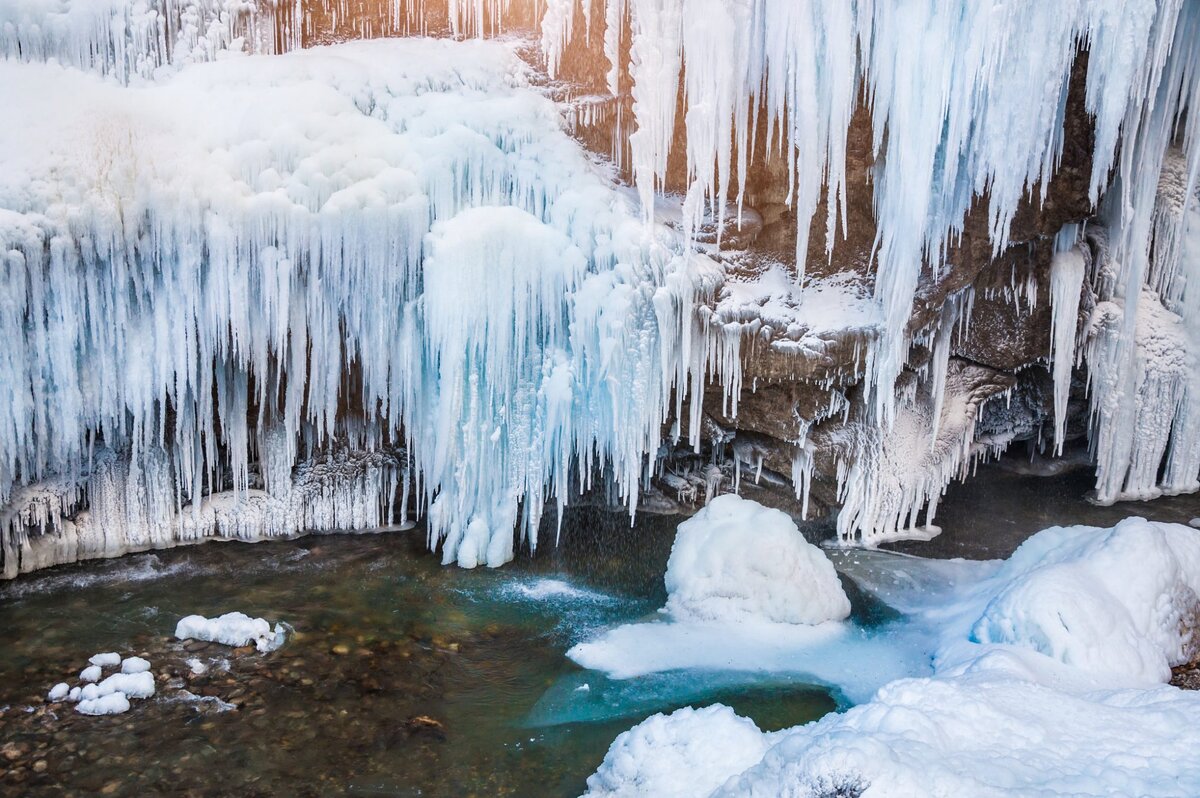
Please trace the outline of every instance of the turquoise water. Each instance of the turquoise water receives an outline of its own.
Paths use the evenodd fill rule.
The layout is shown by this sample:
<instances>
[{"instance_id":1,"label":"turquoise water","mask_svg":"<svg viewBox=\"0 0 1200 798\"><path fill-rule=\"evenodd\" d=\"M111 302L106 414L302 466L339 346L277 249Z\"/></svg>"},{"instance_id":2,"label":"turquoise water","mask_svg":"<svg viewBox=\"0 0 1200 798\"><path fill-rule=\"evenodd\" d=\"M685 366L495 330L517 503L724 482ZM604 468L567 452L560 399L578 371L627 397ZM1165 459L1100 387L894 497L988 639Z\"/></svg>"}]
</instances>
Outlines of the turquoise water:
<instances>
[{"instance_id":1,"label":"turquoise water","mask_svg":"<svg viewBox=\"0 0 1200 798\"><path fill-rule=\"evenodd\" d=\"M17 794L210 795L578 795L615 737L651 713L722 701L770 730L808 722L836 708L826 690L790 676L673 672L619 682L579 668L564 657L569 646L610 625L646 617L666 601L661 579L678 519L647 519L631 530L625 516L584 511L569 516L561 545L494 571L444 567L424 549L422 532L312 538L264 544L210 544L54 569L0 587L0 625L6 637L0 653L0 744L8 757L0 792ZM54 682L75 679L91 654L109 650L146 655L158 676L158 694L124 715L91 719L40 699ZM297 631L287 645L273 654L239 653L215 645L194 652L170 637L177 619L192 612L210 616L234 610L287 622ZM194 675L189 660L198 660L206 673Z\"/></svg>"}]
</instances>

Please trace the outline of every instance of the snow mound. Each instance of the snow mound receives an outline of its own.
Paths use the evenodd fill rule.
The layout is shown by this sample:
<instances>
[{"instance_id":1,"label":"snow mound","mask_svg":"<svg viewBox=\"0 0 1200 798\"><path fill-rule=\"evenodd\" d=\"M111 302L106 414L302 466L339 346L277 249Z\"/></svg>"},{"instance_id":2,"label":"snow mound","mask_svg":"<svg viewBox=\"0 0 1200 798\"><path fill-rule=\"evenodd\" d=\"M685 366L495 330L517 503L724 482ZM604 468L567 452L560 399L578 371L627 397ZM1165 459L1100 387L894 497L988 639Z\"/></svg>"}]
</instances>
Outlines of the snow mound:
<instances>
[{"instance_id":1,"label":"snow mound","mask_svg":"<svg viewBox=\"0 0 1200 798\"><path fill-rule=\"evenodd\" d=\"M1005 586L989 603L970 634L975 642L1009 644L1033 649L1080 670L1126 682L1158 683L1170 679L1170 667L1188 662L1200 652L1200 535L1188 527L1130 518L1107 530L1085 527L1053 528L1040 532L1020 547L996 576Z\"/></svg>"},{"instance_id":2,"label":"snow mound","mask_svg":"<svg viewBox=\"0 0 1200 798\"><path fill-rule=\"evenodd\" d=\"M121 664L121 672L124 674L138 674L149 670L151 666L149 661L141 657L133 656L124 659Z\"/></svg>"},{"instance_id":3,"label":"snow mound","mask_svg":"<svg viewBox=\"0 0 1200 798\"><path fill-rule=\"evenodd\" d=\"M722 796L769 795L809 796L854 795L869 798L889 796L1009 796L1200 795L1200 760L1193 755L1200 742L1200 728L1193 722L1200 707L1200 695L1163 686L1149 691L1127 690L1092 696L1074 695L1016 678L1017 674L1002 668L971 677L902 680L883 689L874 701L788 732L759 763L711 794Z\"/></svg>"},{"instance_id":4,"label":"snow mound","mask_svg":"<svg viewBox=\"0 0 1200 798\"><path fill-rule=\"evenodd\" d=\"M89 658L89 663L94 666L102 667L115 667L121 663L121 655L115 652L109 652L105 653L99 653Z\"/></svg>"},{"instance_id":5,"label":"snow mound","mask_svg":"<svg viewBox=\"0 0 1200 798\"><path fill-rule=\"evenodd\" d=\"M734 495L722 495L712 501L692 518L680 524L667 567L665 580L669 596L665 609L678 621L736 621L754 619L790 624L815 624L847 618L851 607L831 562L820 549L807 542L788 515Z\"/></svg>"},{"instance_id":6,"label":"snow mound","mask_svg":"<svg viewBox=\"0 0 1200 798\"><path fill-rule=\"evenodd\" d=\"M67 698L70 692L70 688L68 684L64 682L54 685L48 693L48 700L52 702L60 701Z\"/></svg>"},{"instance_id":7,"label":"snow mound","mask_svg":"<svg viewBox=\"0 0 1200 798\"><path fill-rule=\"evenodd\" d=\"M99 697L119 693L131 698L147 698L155 694L155 683L153 675L147 671L132 674L120 673L112 674L97 685ZM88 688L84 688L85 694Z\"/></svg>"},{"instance_id":8,"label":"snow mound","mask_svg":"<svg viewBox=\"0 0 1200 798\"><path fill-rule=\"evenodd\" d=\"M934 669L931 678L899 678L883 686L869 702L809 724L764 737L769 748L761 761L715 788L708 783L690 784L687 768L677 768L673 788L679 795L914 796L1200 795L1200 761L1193 755L1200 743L1200 694L1163 685L1171 665L1189 660L1200 648L1195 626L1200 619L1200 534L1189 527L1130 518L1109 529L1087 527L1049 528L1028 539L1006 562L928 564L918 558L857 553L870 561L858 569L864 590L881 584L899 593L907 615L902 625L914 635L928 634ZM594 780L611 770L609 760L624 756L624 774L659 773L659 761L677 757L678 741L644 735L638 748L619 738ZM697 713L688 733L697 739L721 740L729 718L717 722ZM846 648L820 653L828 659Z\"/></svg>"},{"instance_id":9,"label":"snow mound","mask_svg":"<svg viewBox=\"0 0 1200 798\"><path fill-rule=\"evenodd\" d=\"M81 671L79 675L79 679L84 682L98 682L102 676L102 668L98 665L90 665Z\"/></svg>"},{"instance_id":10,"label":"snow mound","mask_svg":"<svg viewBox=\"0 0 1200 798\"><path fill-rule=\"evenodd\" d=\"M130 709L129 699L122 693L117 692L90 699L82 700L76 705L75 712L87 715L107 715L124 713Z\"/></svg>"},{"instance_id":11,"label":"snow mound","mask_svg":"<svg viewBox=\"0 0 1200 798\"><path fill-rule=\"evenodd\" d=\"M212 619L197 615L186 616L178 622L175 632L176 638L181 640L192 639L214 642L235 647L245 646L253 643L259 652L266 653L278 648L286 641L286 633L283 626L277 623L273 631L268 621L261 618L252 618L240 612L231 612Z\"/></svg>"},{"instance_id":12,"label":"snow mound","mask_svg":"<svg viewBox=\"0 0 1200 798\"><path fill-rule=\"evenodd\" d=\"M707 795L731 777L760 761L768 748L767 738L751 720L738 716L728 707L718 704L701 709L683 708L669 715L656 714L619 736L612 745L599 769L587 782L589 796L654 796L661 798Z\"/></svg>"}]
</instances>

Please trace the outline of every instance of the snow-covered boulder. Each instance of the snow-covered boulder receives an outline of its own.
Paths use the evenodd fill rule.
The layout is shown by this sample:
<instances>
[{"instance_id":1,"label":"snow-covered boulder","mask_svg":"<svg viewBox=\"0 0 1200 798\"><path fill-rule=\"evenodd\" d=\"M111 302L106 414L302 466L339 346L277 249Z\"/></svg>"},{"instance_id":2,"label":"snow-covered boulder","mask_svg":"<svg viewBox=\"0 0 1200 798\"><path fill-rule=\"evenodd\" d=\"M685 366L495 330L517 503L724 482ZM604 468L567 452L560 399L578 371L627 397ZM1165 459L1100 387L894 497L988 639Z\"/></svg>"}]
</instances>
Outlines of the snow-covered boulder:
<instances>
[{"instance_id":1,"label":"snow-covered boulder","mask_svg":"<svg viewBox=\"0 0 1200 798\"><path fill-rule=\"evenodd\" d=\"M52 687L48 694L48 700L52 702L62 701L68 697L70 693L70 688L68 684L64 682L56 684Z\"/></svg>"},{"instance_id":2,"label":"snow-covered boulder","mask_svg":"<svg viewBox=\"0 0 1200 798\"><path fill-rule=\"evenodd\" d=\"M198 615L186 616L178 622L175 633L176 638L181 640L192 639L214 642L235 647L245 646L253 643L260 652L268 652L277 649L285 642L286 633L282 625L277 623L273 631L268 621L261 618L252 618L240 612L232 612L211 619Z\"/></svg>"},{"instance_id":3,"label":"snow-covered boulder","mask_svg":"<svg viewBox=\"0 0 1200 798\"><path fill-rule=\"evenodd\" d=\"M719 704L700 709L683 708L669 715L656 714L616 738L597 772L587 779L588 796L680 798L708 795L731 777L759 762L768 748L768 739L751 720L738 716L729 707Z\"/></svg>"},{"instance_id":4,"label":"snow-covered boulder","mask_svg":"<svg viewBox=\"0 0 1200 798\"><path fill-rule=\"evenodd\" d=\"M120 714L130 710L130 704L126 694L116 692L90 699L80 700L74 711L87 715L101 715Z\"/></svg>"},{"instance_id":5,"label":"snow-covered boulder","mask_svg":"<svg viewBox=\"0 0 1200 798\"><path fill-rule=\"evenodd\" d=\"M114 667L120 664L121 660L120 654L113 652L97 653L89 658L89 663L94 666L103 667Z\"/></svg>"},{"instance_id":6,"label":"snow-covered boulder","mask_svg":"<svg viewBox=\"0 0 1200 798\"><path fill-rule=\"evenodd\" d=\"M845 619L850 614L850 604L831 562L819 548L807 542L790 517L781 512L731 494L717 497L693 517L680 524L667 567L665 581L669 596L665 610L677 621L740 621L752 619L791 624L814 624Z\"/></svg>"},{"instance_id":7,"label":"snow-covered boulder","mask_svg":"<svg viewBox=\"0 0 1200 798\"><path fill-rule=\"evenodd\" d=\"M153 675L147 671L132 674L120 673L112 674L97 685L100 697L116 693L121 693L130 698L147 698L155 694L155 683Z\"/></svg>"},{"instance_id":8,"label":"snow-covered boulder","mask_svg":"<svg viewBox=\"0 0 1200 798\"><path fill-rule=\"evenodd\" d=\"M1164 682L1170 678L1170 667L1188 662L1200 652L1200 534L1186 526L1128 518L1109 530L1082 526L1046 529L1026 541L996 575L1003 586L987 605L970 634L975 642L1008 644L1034 649L1076 669L1123 682Z\"/></svg>"},{"instance_id":9,"label":"snow-covered boulder","mask_svg":"<svg viewBox=\"0 0 1200 798\"><path fill-rule=\"evenodd\" d=\"M80 672L79 677L82 682L98 682L102 676L102 668L98 665L90 665Z\"/></svg>"},{"instance_id":10,"label":"snow-covered boulder","mask_svg":"<svg viewBox=\"0 0 1200 798\"><path fill-rule=\"evenodd\" d=\"M151 664L148 660L136 656L132 656L124 659L121 664L121 673L126 674L135 674L144 672L150 670Z\"/></svg>"}]
</instances>

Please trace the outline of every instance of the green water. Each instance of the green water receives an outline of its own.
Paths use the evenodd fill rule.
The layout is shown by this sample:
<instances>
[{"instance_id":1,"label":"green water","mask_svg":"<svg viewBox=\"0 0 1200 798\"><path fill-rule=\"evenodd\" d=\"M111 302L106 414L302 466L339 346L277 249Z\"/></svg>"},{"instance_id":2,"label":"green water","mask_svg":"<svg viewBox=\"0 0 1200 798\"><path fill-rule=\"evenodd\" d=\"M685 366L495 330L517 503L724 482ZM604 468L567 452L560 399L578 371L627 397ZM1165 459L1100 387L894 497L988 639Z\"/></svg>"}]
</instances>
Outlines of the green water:
<instances>
[{"instance_id":1,"label":"green water","mask_svg":"<svg viewBox=\"0 0 1200 798\"><path fill-rule=\"evenodd\" d=\"M770 730L808 722L836 708L825 690L786 678L712 673L671 673L618 682L578 668L564 657L569 646L602 628L652 613L666 601L661 579L678 519L647 519L632 530L623 516L581 511L569 516L561 545L494 571L444 567L425 550L421 532L311 538L267 544L210 544L55 569L0 587L0 756L0 793L18 795L390 795L405 796L578 795L616 736L653 712L723 701ZM153 664L159 692L120 717L82 717L67 704L46 705L41 696L58 680L74 684L89 655L102 651L144 654ZM190 613L214 615L234 610L290 623L297 633L273 654L232 653L220 645L192 651L171 637L177 619ZM197 660L208 670L193 675L190 660Z\"/></svg>"}]
</instances>

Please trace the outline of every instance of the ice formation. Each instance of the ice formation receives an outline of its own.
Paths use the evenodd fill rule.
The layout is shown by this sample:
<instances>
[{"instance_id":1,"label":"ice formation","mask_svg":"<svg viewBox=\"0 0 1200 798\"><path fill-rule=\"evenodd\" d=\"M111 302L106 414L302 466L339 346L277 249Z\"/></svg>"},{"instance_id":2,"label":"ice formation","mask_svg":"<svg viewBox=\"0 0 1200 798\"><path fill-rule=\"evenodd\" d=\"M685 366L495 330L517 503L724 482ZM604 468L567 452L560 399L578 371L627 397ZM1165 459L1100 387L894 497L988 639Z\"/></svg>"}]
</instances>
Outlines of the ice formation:
<instances>
[{"instance_id":1,"label":"ice formation","mask_svg":"<svg viewBox=\"0 0 1200 798\"><path fill-rule=\"evenodd\" d=\"M121 673L126 674L135 674L149 671L151 666L149 661L141 657L133 656L124 659L121 663Z\"/></svg>"},{"instance_id":2,"label":"ice formation","mask_svg":"<svg viewBox=\"0 0 1200 798\"><path fill-rule=\"evenodd\" d=\"M59 562L217 537L250 540L317 530L375 529L420 512L447 563L497 565L512 558L518 535L533 546L546 501L562 502L600 479L633 510L665 434L700 447L703 381L718 380L736 416L743 350L769 327L698 312L723 270L694 246L704 223L738 217L756 142L783 158L797 226L796 294L770 290L764 312L793 301L799 317L826 305L805 296L809 229L823 203L826 250L845 234L847 132L860 98L869 106L874 155L874 287L861 320L864 382L853 424L836 443L844 540L869 543L913 533L920 511L932 518L941 489L979 454L1004 445L973 440L979 391L958 391L950 340L971 298L954 299L933 329L910 330L918 287L956 268L946 260L971 206L985 201L993 253L1004 251L1020 201L1043 199L1062 152L1068 84L1081 47L1088 51L1084 103L1095 124L1090 200L1104 207L1087 240L1107 242L1081 279L1073 249L1059 253L1053 273L1056 448L1061 445L1070 372L1081 351L1089 371L1100 502L1200 488L1200 368L1187 352L1196 323L1196 195L1200 139L1200 9L1184 0L821 3L814 0L604 0L602 16L580 0L546 2L540 40L552 74L571 38L603 22L611 92L628 85L636 129L628 135L636 192L626 192L565 133L560 107L533 89L511 43L384 41L256 57L301 46L303 11L296 4L193 0L167 13L149 0L0 0L0 103L23 124L0 128L0 247L5 259L0 335L12 343L0 357L0 525L5 576ZM496 33L509 6L504 0L446 0L444 13L455 36ZM686 189L677 232L655 221L678 122L685 134ZM389 31L421 31L429 1L388 4ZM806 503L815 443L796 440L792 481ZM1072 327L1077 285L1097 299L1082 341ZM771 346L807 357L812 328L797 324ZM934 346L914 385L907 361L914 339Z\"/></svg>"},{"instance_id":3,"label":"ice formation","mask_svg":"<svg viewBox=\"0 0 1200 798\"><path fill-rule=\"evenodd\" d=\"M820 549L806 541L788 514L733 495L718 496L694 516L679 525L665 575L668 598L665 610L676 620L731 622L751 620L810 625L846 619L850 612L850 604L831 563Z\"/></svg>"},{"instance_id":4,"label":"ice formation","mask_svg":"<svg viewBox=\"0 0 1200 798\"><path fill-rule=\"evenodd\" d=\"M679 718L656 716L618 738L589 786L599 794L631 794L643 780L678 778L659 789L685 790L689 773L713 774L682 795L860 795L864 798L921 794L1011 796L1107 795L1187 795L1200 790L1200 765L1190 753L1200 741L1194 718L1200 707L1200 694L1163 685L1168 666L1190 660L1198 651L1200 542L1191 528L1130 518L1107 530L1086 527L1052 528L1036 534L1004 563L925 562L915 558L882 555L874 565L883 594L907 607L908 624L927 627L937 635L933 676L895 680L861 705L803 726L754 738L747 723L720 761L700 747L735 727L736 715L720 705ZM763 749L762 759L740 773L732 772L738 753L746 758ZM728 779L714 788L716 763L729 764Z\"/></svg>"},{"instance_id":5,"label":"ice formation","mask_svg":"<svg viewBox=\"0 0 1200 798\"><path fill-rule=\"evenodd\" d=\"M61 701L67 698L70 692L70 687L66 682L54 685L48 693L47 698L51 702Z\"/></svg>"},{"instance_id":6,"label":"ice formation","mask_svg":"<svg viewBox=\"0 0 1200 798\"><path fill-rule=\"evenodd\" d=\"M102 673L102 668L98 665L92 665L80 671L79 678L81 682L97 682L101 679Z\"/></svg>"},{"instance_id":7,"label":"ice formation","mask_svg":"<svg viewBox=\"0 0 1200 798\"><path fill-rule=\"evenodd\" d=\"M121 657L119 653L115 652L105 652L96 654L89 658L89 664L95 666L102 668L107 667L115 667L121 663Z\"/></svg>"},{"instance_id":8,"label":"ice formation","mask_svg":"<svg viewBox=\"0 0 1200 798\"><path fill-rule=\"evenodd\" d=\"M179 621L175 630L175 637L181 640L192 639L219 643L225 645L239 647L254 644L259 652L266 653L279 648L286 640L286 631L282 624L276 624L273 631L268 621L261 618L252 618L240 612L232 612L211 619L198 615L186 616Z\"/></svg>"},{"instance_id":9,"label":"ice formation","mask_svg":"<svg viewBox=\"0 0 1200 798\"><path fill-rule=\"evenodd\" d=\"M128 711L131 706L127 696L119 692L114 692L104 695L80 700L75 708L76 712L87 715L102 715L121 714Z\"/></svg>"}]
</instances>

